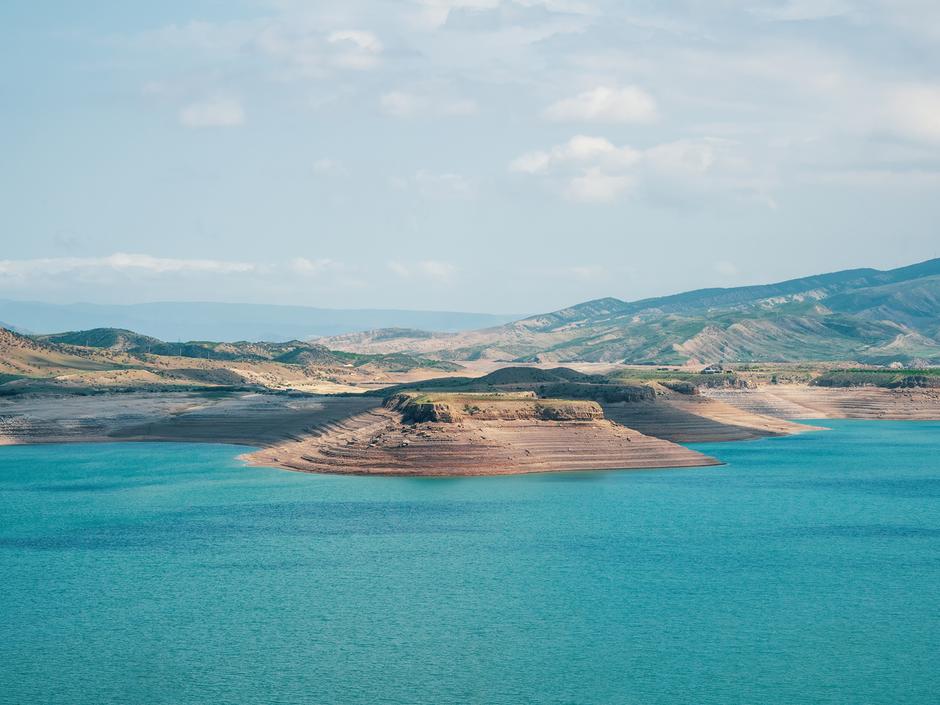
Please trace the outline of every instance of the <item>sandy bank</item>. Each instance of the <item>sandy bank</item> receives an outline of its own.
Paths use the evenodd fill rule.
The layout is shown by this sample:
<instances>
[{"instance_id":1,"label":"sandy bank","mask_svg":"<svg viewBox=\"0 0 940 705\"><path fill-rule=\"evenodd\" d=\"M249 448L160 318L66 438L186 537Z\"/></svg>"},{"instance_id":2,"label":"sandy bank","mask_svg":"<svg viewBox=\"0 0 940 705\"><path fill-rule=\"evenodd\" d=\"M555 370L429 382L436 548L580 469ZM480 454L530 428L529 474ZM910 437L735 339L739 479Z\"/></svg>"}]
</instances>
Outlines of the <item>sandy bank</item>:
<instances>
[{"instance_id":1,"label":"sandy bank","mask_svg":"<svg viewBox=\"0 0 940 705\"><path fill-rule=\"evenodd\" d=\"M257 446L263 449L248 455L248 462L309 472L412 475L478 475L577 470L688 467L715 464L712 458L675 444L684 442L733 441L806 432L816 427L793 423L794 418L940 419L940 390L835 389L795 385L771 385L752 390L706 390L700 397L671 393L649 401L598 405L594 402L550 402L529 397L523 399L442 397L448 408L432 406L427 417L403 419L402 409L383 408L378 397L293 396L284 394L163 392L91 395L24 395L0 399L0 444L69 442L160 441L217 442Z\"/></svg>"},{"instance_id":2,"label":"sandy bank","mask_svg":"<svg viewBox=\"0 0 940 705\"><path fill-rule=\"evenodd\" d=\"M459 423L403 423L401 413L386 408L377 408L333 424L307 438L283 443L243 456L253 464L272 465L308 472L421 476L459 476L513 474L556 471L692 467L719 464L714 459L670 442L642 434L604 419L589 421L483 420L463 420Z\"/></svg>"},{"instance_id":3,"label":"sandy bank","mask_svg":"<svg viewBox=\"0 0 940 705\"><path fill-rule=\"evenodd\" d=\"M940 390L922 389L884 389L871 387L849 388L829 388L795 384L791 385L768 385L753 389L705 389L695 396L671 393L650 402L603 405L605 416L618 423L650 435L680 443L736 441L801 433L822 428L791 420L836 418L898 420L940 420Z\"/></svg>"},{"instance_id":4,"label":"sandy bank","mask_svg":"<svg viewBox=\"0 0 940 705\"><path fill-rule=\"evenodd\" d=\"M152 393L103 394L90 396L60 395L26 395L0 399L0 445L63 442L155 441L210 442L264 446L303 436L330 422L364 411L380 403L379 399L364 397L296 396L251 393L215 394L158 392Z\"/></svg>"},{"instance_id":5,"label":"sandy bank","mask_svg":"<svg viewBox=\"0 0 940 705\"><path fill-rule=\"evenodd\" d=\"M873 387L834 388L799 385L766 385L753 390L709 390L702 393L710 400L732 406L745 413L792 419L827 418L901 420L940 420L940 389L888 389Z\"/></svg>"},{"instance_id":6,"label":"sandy bank","mask_svg":"<svg viewBox=\"0 0 940 705\"><path fill-rule=\"evenodd\" d=\"M814 430L818 427L790 422L784 418L749 409L743 409L725 401L708 397L670 394L648 402L608 404L603 405L605 416L611 420L649 435L680 443L736 441L795 434Z\"/></svg>"},{"instance_id":7,"label":"sandy bank","mask_svg":"<svg viewBox=\"0 0 940 705\"><path fill-rule=\"evenodd\" d=\"M670 442L639 433L604 419L595 403L579 402L562 405L568 420L552 420L558 410L547 402L476 401L488 412L500 407L502 415L483 419L461 418L459 423L403 423L401 412L380 407L379 397L314 397L267 394L210 394L166 392L92 395L25 395L0 400L0 444L140 441L215 442L260 446L263 450L248 455L249 462L309 472L416 475L476 475L576 470L687 467L716 464L715 460ZM538 408L541 418L528 418L516 406ZM593 405L594 412L583 413Z\"/></svg>"}]
</instances>

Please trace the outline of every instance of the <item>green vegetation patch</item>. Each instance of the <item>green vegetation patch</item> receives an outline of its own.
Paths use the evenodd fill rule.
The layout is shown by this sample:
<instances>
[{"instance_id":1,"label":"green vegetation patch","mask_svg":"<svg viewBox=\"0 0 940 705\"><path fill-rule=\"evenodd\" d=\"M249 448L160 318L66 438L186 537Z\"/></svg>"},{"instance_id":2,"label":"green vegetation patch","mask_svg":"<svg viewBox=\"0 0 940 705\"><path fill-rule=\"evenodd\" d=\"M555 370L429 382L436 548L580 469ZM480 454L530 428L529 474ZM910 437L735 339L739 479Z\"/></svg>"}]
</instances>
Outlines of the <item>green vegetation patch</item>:
<instances>
[{"instance_id":1,"label":"green vegetation patch","mask_svg":"<svg viewBox=\"0 0 940 705\"><path fill-rule=\"evenodd\" d=\"M457 423L464 419L501 420L505 421L527 419L553 421L585 421L603 418L603 413L595 400L541 399L531 393L505 394L445 393L402 393L388 398L385 403L386 407L400 411L406 423L434 422L439 423Z\"/></svg>"},{"instance_id":2,"label":"green vegetation patch","mask_svg":"<svg viewBox=\"0 0 940 705\"><path fill-rule=\"evenodd\" d=\"M834 370L821 374L810 383L816 386L827 387L850 387L871 386L885 388L940 388L940 368L928 368L915 370L882 370L860 369Z\"/></svg>"},{"instance_id":3,"label":"green vegetation patch","mask_svg":"<svg viewBox=\"0 0 940 705\"><path fill-rule=\"evenodd\" d=\"M616 380L623 384L638 384L656 382L670 389L683 393L693 393L696 388L721 388L725 387L740 388L749 386L747 380L743 377L734 372L729 371L712 374L705 374L665 368L658 368L650 367L649 369L641 368L630 368L611 374L611 379Z\"/></svg>"}]
</instances>

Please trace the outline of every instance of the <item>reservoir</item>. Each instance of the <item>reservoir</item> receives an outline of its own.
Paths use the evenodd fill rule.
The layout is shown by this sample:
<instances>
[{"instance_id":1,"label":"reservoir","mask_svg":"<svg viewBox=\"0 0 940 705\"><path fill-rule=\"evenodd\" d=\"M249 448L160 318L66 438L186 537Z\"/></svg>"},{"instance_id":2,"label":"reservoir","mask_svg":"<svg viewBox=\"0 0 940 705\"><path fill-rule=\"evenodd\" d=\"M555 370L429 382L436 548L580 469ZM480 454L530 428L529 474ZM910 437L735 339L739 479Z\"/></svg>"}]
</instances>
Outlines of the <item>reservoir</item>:
<instances>
[{"instance_id":1,"label":"reservoir","mask_svg":"<svg viewBox=\"0 0 940 705\"><path fill-rule=\"evenodd\" d=\"M940 690L940 422L824 421L829 431L756 441L693 446L727 464L687 470L615 471L453 479L310 475L242 465L235 446L159 443L0 447L0 703L138 704L457 703L664 703L934 703Z\"/></svg>"}]
</instances>

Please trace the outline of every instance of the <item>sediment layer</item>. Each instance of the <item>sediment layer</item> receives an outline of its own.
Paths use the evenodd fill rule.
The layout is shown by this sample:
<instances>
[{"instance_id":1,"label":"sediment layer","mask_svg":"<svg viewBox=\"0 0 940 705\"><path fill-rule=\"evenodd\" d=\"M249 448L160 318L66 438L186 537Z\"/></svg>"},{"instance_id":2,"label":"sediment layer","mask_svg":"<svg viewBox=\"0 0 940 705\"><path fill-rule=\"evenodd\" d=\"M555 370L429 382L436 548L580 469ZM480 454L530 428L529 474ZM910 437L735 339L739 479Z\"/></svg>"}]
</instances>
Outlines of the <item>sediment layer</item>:
<instances>
[{"instance_id":1,"label":"sediment layer","mask_svg":"<svg viewBox=\"0 0 940 705\"><path fill-rule=\"evenodd\" d=\"M379 405L380 399L360 396L321 397L247 393L218 395L158 392L77 396L24 395L0 400L0 445L67 442L151 441L209 442L264 446L300 438L324 425Z\"/></svg>"},{"instance_id":2,"label":"sediment layer","mask_svg":"<svg viewBox=\"0 0 940 705\"><path fill-rule=\"evenodd\" d=\"M744 412L797 419L820 418L875 419L890 420L940 420L940 389L887 389L875 387L834 388L805 385L768 385L752 390L709 390L703 393L711 400L719 401L737 408Z\"/></svg>"},{"instance_id":3,"label":"sediment layer","mask_svg":"<svg viewBox=\"0 0 940 705\"><path fill-rule=\"evenodd\" d=\"M817 429L812 426L792 422L780 417L743 409L725 401L708 397L677 394L663 395L652 402L603 404L604 413L608 419L646 434L679 443L736 441L795 434ZM728 393L737 394L738 389Z\"/></svg>"},{"instance_id":4,"label":"sediment layer","mask_svg":"<svg viewBox=\"0 0 940 705\"><path fill-rule=\"evenodd\" d=\"M459 423L426 423L404 424L400 412L383 408L369 411L330 425L308 438L271 447L243 456L251 463L284 467L307 472L425 476L495 475L555 471L693 467L719 464L713 458L664 440L645 435L604 419L588 421L500 420L464 420Z\"/></svg>"},{"instance_id":5,"label":"sediment layer","mask_svg":"<svg viewBox=\"0 0 940 705\"><path fill-rule=\"evenodd\" d=\"M0 399L0 444L64 442L155 441L223 442L263 447L248 457L250 462L312 472L415 475L468 475L621 468L689 467L717 462L676 442L733 441L803 432L817 427L794 423L788 419L837 418L920 420L940 419L940 390L861 388L824 388L801 385L770 385L756 389L706 390L700 395L664 394L651 401L615 403L569 402L500 396L442 397L446 407L415 407L427 415L404 419L402 408L382 408L378 397L321 397L262 394L133 393L84 396L22 395Z\"/></svg>"}]
</instances>

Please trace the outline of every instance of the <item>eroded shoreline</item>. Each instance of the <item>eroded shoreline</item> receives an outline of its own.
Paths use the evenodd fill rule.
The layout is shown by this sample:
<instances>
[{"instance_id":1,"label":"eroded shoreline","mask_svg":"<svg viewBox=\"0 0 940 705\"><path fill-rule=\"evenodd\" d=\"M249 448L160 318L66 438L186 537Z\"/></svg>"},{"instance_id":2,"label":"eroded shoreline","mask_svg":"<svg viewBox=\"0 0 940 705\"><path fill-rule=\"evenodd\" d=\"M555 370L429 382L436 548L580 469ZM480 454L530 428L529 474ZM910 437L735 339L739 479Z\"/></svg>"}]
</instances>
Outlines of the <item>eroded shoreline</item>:
<instances>
[{"instance_id":1,"label":"eroded shoreline","mask_svg":"<svg viewBox=\"0 0 940 705\"><path fill-rule=\"evenodd\" d=\"M732 389L710 390L700 396L666 395L651 401L603 405L603 417L570 420L465 418L454 424L431 421L405 423L400 412L382 407L379 397L291 396L258 393L219 395L180 393L103 394L92 397L35 395L0 400L0 444L148 441L227 443L259 448L242 456L247 463L305 472L375 475L430 476L466 476L613 469L646 469L716 465L716 459L678 444L743 440L813 431L816 427L795 423L789 419L844 418L899 420L940 420L940 394L937 390L835 389L793 385L773 385L750 390Z\"/></svg>"}]
</instances>

